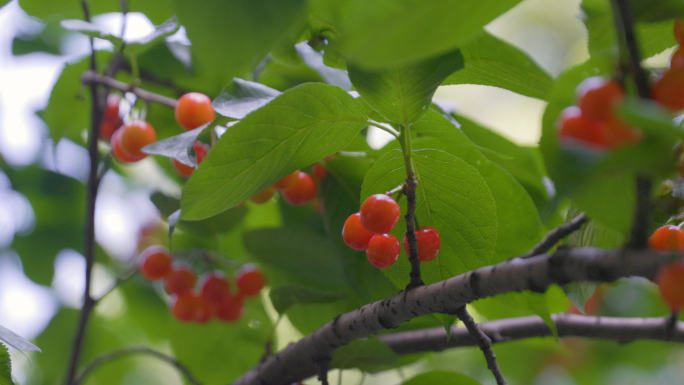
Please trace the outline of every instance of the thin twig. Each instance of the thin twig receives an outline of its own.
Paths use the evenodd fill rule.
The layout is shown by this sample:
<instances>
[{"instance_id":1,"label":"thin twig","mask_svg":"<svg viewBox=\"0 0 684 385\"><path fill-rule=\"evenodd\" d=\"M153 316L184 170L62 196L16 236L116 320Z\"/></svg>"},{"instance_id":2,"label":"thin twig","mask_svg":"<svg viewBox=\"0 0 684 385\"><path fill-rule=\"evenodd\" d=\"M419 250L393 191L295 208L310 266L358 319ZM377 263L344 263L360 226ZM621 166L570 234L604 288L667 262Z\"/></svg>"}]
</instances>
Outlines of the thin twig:
<instances>
[{"instance_id":1,"label":"thin twig","mask_svg":"<svg viewBox=\"0 0 684 385\"><path fill-rule=\"evenodd\" d=\"M104 98L99 96L97 84L91 84L91 129L88 147L90 169L87 186L86 207L86 215L84 227L84 255L86 262L85 277L84 300L80 313L77 328L73 340L71 354L69 361L65 384L70 385L75 377L81 354L85 332L90 315L96 302L91 295L92 270L94 262L94 256L95 246L94 242L95 234L95 203L99 186L98 170L99 160L98 144L99 128L102 117L102 110L104 106ZM90 68L95 74L97 70L96 53L93 38L90 38L91 51ZM83 8L85 21L90 22L90 16L88 4L85 0L81 2Z\"/></svg>"},{"instance_id":2,"label":"thin twig","mask_svg":"<svg viewBox=\"0 0 684 385\"><path fill-rule=\"evenodd\" d=\"M641 58L634 31L634 25L626 0L611 0L616 30L620 51L620 71L629 72L633 77L639 98L650 99L650 89L647 75L641 64ZM636 203L630 241L627 246L634 249L643 249L649 246L647 242L652 209L651 202L652 180L644 176L636 176Z\"/></svg>"},{"instance_id":3,"label":"thin twig","mask_svg":"<svg viewBox=\"0 0 684 385\"><path fill-rule=\"evenodd\" d=\"M519 258L527 258L542 254L547 252L561 240L567 236L580 229L588 220L587 216L582 212L570 221L552 230L531 250Z\"/></svg>"},{"instance_id":4,"label":"thin twig","mask_svg":"<svg viewBox=\"0 0 684 385\"><path fill-rule=\"evenodd\" d=\"M322 385L329 385L327 375L329 370L330 358L326 357L314 360L317 369L317 377L321 384Z\"/></svg>"},{"instance_id":5,"label":"thin twig","mask_svg":"<svg viewBox=\"0 0 684 385\"><path fill-rule=\"evenodd\" d=\"M491 348L492 342L490 338L484 333L468 312L465 305L456 311L456 315L464 324L470 335L474 338L484 355L487 362L487 366L494 376L498 385L506 385L507 383L500 370L496 361L496 356Z\"/></svg>"},{"instance_id":6,"label":"thin twig","mask_svg":"<svg viewBox=\"0 0 684 385\"><path fill-rule=\"evenodd\" d=\"M162 104L172 108L176 108L177 100L148 91L116 80L110 77L100 75L93 71L87 71L82 75L81 80L84 84L92 85L95 84L103 84L111 88L113 88L123 92L130 92L134 94L138 97L147 102L154 102Z\"/></svg>"},{"instance_id":7,"label":"thin twig","mask_svg":"<svg viewBox=\"0 0 684 385\"><path fill-rule=\"evenodd\" d=\"M180 372L183 374L187 381L194 385L202 385L200 381L195 378L187 367L182 364L173 357L152 349L145 347L130 347L108 353L100 356L96 358L89 364L85 368L75 380L74 385L81 384L91 372L101 365L127 355L134 354L146 354L164 361L173 366Z\"/></svg>"}]
</instances>

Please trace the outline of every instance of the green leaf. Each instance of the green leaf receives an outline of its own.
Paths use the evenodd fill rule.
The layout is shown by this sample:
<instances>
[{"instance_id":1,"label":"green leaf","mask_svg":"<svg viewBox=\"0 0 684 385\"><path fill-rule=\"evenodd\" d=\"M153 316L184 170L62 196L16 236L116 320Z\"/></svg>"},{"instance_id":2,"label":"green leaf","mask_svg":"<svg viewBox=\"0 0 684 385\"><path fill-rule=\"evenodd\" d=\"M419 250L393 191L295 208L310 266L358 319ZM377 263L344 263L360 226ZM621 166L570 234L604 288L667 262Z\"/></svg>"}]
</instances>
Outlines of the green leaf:
<instances>
[{"instance_id":1,"label":"green leaf","mask_svg":"<svg viewBox=\"0 0 684 385\"><path fill-rule=\"evenodd\" d=\"M324 64L323 56L311 48L308 43L303 42L296 45L295 47L305 64L317 72L328 84L335 85L347 91L351 90L351 82L346 71L340 69L329 67Z\"/></svg>"},{"instance_id":2,"label":"green leaf","mask_svg":"<svg viewBox=\"0 0 684 385\"><path fill-rule=\"evenodd\" d=\"M432 59L406 65L393 65L384 69L368 70L349 63L348 67L349 75L353 84L368 104L390 122L407 125L419 119L426 111L437 88L447 76L463 67L463 58L460 51L456 50Z\"/></svg>"},{"instance_id":3,"label":"green leaf","mask_svg":"<svg viewBox=\"0 0 684 385\"><path fill-rule=\"evenodd\" d=\"M617 52L617 41L613 16L609 0L583 0L581 6L585 15L583 19L589 34L588 48L591 56L602 51L613 53ZM635 29L636 40L639 46L639 51L643 58L647 58L659 53L677 44L673 36L673 21L644 24L636 22ZM653 6L654 1L636 1L643 4L639 9L647 9ZM654 14L644 16L650 21L654 20ZM640 15L633 13L638 20ZM671 17L675 17L674 13Z\"/></svg>"},{"instance_id":4,"label":"green leaf","mask_svg":"<svg viewBox=\"0 0 684 385\"><path fill-rule=\"evenodd\" d=\"M674 19L684 17L684 3L680 0L650 0L646 1L640 0L629 0L628 2L630 10L636 20L646 22L656 22Z\"/></svg>"},{"instance_id":5,"label":"green leaf","mask_svg":"<svg viewBox=\"0 0 684 385\"><path fill-rule=\"evenodd\" d=\"M444 151L426 149L414 151L413 156L418 178L416 215L421 226L431 226L439 230L441 241L441 250L433 261L421 264L422 277L425 283L434 283L490 263L495 251L498 226L494 198L484 179L476 169L463 160ZM392 150L377 160L365 178L361 196L362 200L373 194L388 191L402 183L406 177L403 156L400 150ZM397 287L403 287L408 283L410 267L407 258L400 256L398 262L383 271ZM391 233L401 240L405 229L405 223L401 221ZM405 201L401 201L403 212L405 212Z\"/></svg>"},{"instance_id":6,"label":"green leaf","mask_svg":"<svg viewBox=\"0 0 684 385\"><path fill-rule=\"evenodd\" d=\"M263 266L278 270L279 275L287 275L289 282L297 282L302 286L323 291L346 291L346 281L341 271L341 264L336 257L330 243L321 235L301 226L287 226L276 229L266 229L256 230L245 233L244 238L245 246L251 255Z\"/></svg>"},{"instance_id":7,"label":"green leaf","mask_svg":"<svg viewBox=\"0 0 684 385\"><path fill-rule=\"evenodd\" d=\"M83 17L83 9L80 2L72 1L55 1L33 0L20 0L19 5L23 11L32 16L43 19L53 15L59 15L63 18L76 18ZM98 14L113 12L120 12L120 3L115 0L93 0L88 2L91 17Z\"/></svg>"},{"instance_id":8,"label":"green leaf","mask_svg":"<svg viewBox=\"0 0 684 385\"><path fill-rule=\"evenodd\" d=\"M527 96L545 100L553 84L553 80L550 75L525 53L514 46L489 34L485 31L481 31L478 35L460 47L465 63L464 68L452 74L444 81L442 85L461 84L474 84L500 87Z\"/></svg>"},{"instance_id":9,"label":"green leaf","mask_svg":"<svg viewBox=\"0 0 684 385\"><path fill-rule=\"evenodd\" d=\"M38 113L49 128L50 135L56 142L63 137L67 137L77 143L84 143L81 135L83 131L90 128L90 94L82 85L80 80L82 73L88 70L90 57L86 57L77 62L65 64L60 76L52 89L47 107ZM97 58L100 63L107 62L112 53L99 52Z\"/></svg>"},{"instance_id":10,"label":"green leaf","mask_svg":"<svg viewBox=\"0 0 684 385\"><path fill-rule=\"evenodd\" d=\"M66 20L62 20L60 24L64 28L68 30L81 33L94 38L98 38L109 41L115 46L115 50L122 44L122 40L120 37L110 34L107 27L77 19L68 19Z\"/></svg>"},{"instance_id":11,"label":"green leaf","mask_svg":"<svg viewBox=\"0 0 684 385\"><path fill-rule=\"evenodd\" d=\"M41 349L31 343L27 340L1 325L0 326L0 339L8 345L13 347L18 350L27 351L34 351L41 352Z\"/></svg>"},{"instance_id":12,"label":"green leaf","mask_svg":"<svg viewBox=\"0 0 684 385\"><path fill-rule=\"evenodd\" d=\"M432 385L436 384L445 385L480 385L480 383L472 378L457 372L445 371L432 371L417 375L410 379L402 383L402 385Z\"/></svg>"},{"instance_id":13,"label":"green leaf","mask_svg":"<svg viewBox=\"0 0 684 385\"><path fill-rule=\"evenodd\" d=\"M11 361L10 357L9 352L6 346L0 343L0 385L13 385L11 373Z\"/></svg>"},{"instance_id":14,"label":"green leaf","mask_svg":"<svg viewBox=\"0 0 684 385\"><path fill-rule=\"evenodd\" d=\"M239 78L234 78L232 82L222 90L219 96L212 103L214 109L220 114L224 116L236 119L242 119L250 113L262 107L281 94L279 91L259 83L247 81Z\"/></svg>"},{"instance_id":15,"label":"green leaf","mask_svg":"<svg viewBox=\"0 0 684 385\"><path fill-rule=\"evenodd\" d=\"M174 16L160 25L156 27L154 31L149 34L137 39L133 41L127 42L126 52L136 55L140 55L158 44L164 41L165 38L175 33L179 30L180 26L175 16Z\"/></svg>"},{"instance_id":16,"label":"green leaf","mask_svg":"<svg viewBox=\"0 0 684 385\"><path fill-rule=\"evenodd\" d=\"M536 314L542 318L546 324L551 330L553 334L554 338L558 339L558 333L557 328L551 317L548 304L546 295L543 293L538 293L529 291L525 291L519 294L526 299L528 307Z\"/></svg>"},{"instance_id":17,"label":"green leaf","mask_svg":"<svg viewBox=\"0 0 684 385\"><path fill-rule=\"evenodd\" d=\"M343 296L339 294L322 292L309 289L304 287L288 286L283 286L272 288L269 294L275 310L282 315L291 307L297 304L310 303L319 303L332 302L343 298Z\"/></svg>"},{"instance_id":18,"label":"green leaf","mask_svg":"<svg viewBox=\"0 0 684 385\"><path fill-rule=\"evenodd\" d=\"M608 175L601 175L592 179L582 186L574 195L574 202L579 210L585 211L589 218L617 232L622 236L627 236L630 232L632 225L636 200L635 192L636 184L634 175L628 172L621 172Z\"/></svg>"},{"instance_id":19,"label":"green leaf","mask_svg":"<svg viewBox=\"0 0 684 385\"><path fill-rule=\"evenodd\" d=\"M355 100L340 88L321 84L305 84L289 90L233 126L220 138L204 160L201 167L195 171L184 188L181 205L183 220L197 220L214 215L244 201L289 173L309 165L344 148L366 124L365 116Z\"/></svg>"},{"instance_id":20,"label":"green leaf","mask_svg":"<svg viewBox=\"0 0 684 385\"><path fill-rule=\"evenodd\" d=\"M197 71L212 79L218 89L235 77L240 77L249 71L273 48L299 28L303 21L304 0L242 0L234 1L213 0L175 1L175 12L180 22L186 29L188 37L192 43L193 65Z\"/></svg>"},{"instance_id":21,"label":"green leaf","mask_svg":"<svg viewBox=\"0 0 684 385\"><path fill-rule=\"evenodd\" d=\"M391 0L358 2L353 24L348 30L343 42L349 60L360 65L371 66L383 66L400 62L416 61L443 54L461 46L480 32L484 26L517 4L521 0L407 0L399 2Z\"/></svg>"},{"instance_id":22,"label":"green leaf","mask_svg":"<svg viewBox=\"0 0 684 385\"><path fill-rule=\"evenodd\" d=\"M575 306L581 313L586 315L585 309L585 305L588 300L593 296L596 290L600 284L595 282L574 282L565 286L564 290L568 298Z\"/></svg>"},{"instance_id":23,"label":"green leaf","mask_svg":"<svg viewBox=\"0 0 684 385\"><path fill-rule=\"evenodd\" d=\"M399 356L388 346L373 336L369 336L368 338L354 341L337 349L333 352L332 359L330 363L331 368L346 369L357 368L364 372L371 373L375 373L386 370L394 364Z\"/></svg>"}]
</instances>

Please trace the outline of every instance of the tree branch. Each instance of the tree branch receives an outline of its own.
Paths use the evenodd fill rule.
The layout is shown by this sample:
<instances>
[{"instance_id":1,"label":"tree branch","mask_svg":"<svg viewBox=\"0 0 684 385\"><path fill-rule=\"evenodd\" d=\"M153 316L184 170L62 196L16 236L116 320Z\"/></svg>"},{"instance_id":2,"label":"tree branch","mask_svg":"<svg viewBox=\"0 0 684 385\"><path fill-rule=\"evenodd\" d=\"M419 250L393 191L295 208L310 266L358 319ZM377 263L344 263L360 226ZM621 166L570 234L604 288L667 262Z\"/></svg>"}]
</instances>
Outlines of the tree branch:
<instances>
[{"instance_id":1,"label":"tree branch","mask_svg":"<svg viewBox=\"0 0 684 385\"><path fill-rule=\"evenodd\" d=\"M469 334L475 341L484 355L489 369L492 373L497 381L497 385L506 385L507 383L500 370L496 361L496 356L491 348L492 342L489 336L483 332L483 331L468 312L464 304L456 313L457 317L463 322Z\"/></svg>"},{"instance_id":2,"label":"tree branch","mask_svg":"<svg viewBox=\"0 0 684 385\"><path fill-rule=\"evenodd\" d=\"M410 281L406 288L406 291L424 285L420 271L420 262L418 258L417 239L415 232L415 223L416 193L417 183L415 170L412 158L412 149L409 125L401 126L401 133L398 138L401 145L405 161L406 175L407 175L404 186L404 190L407 200L407 212L405 216L406 226L406 231L405 235L408 241L409 247L408 258L411 266L410 277Z\"/></svg>"},{"instance_id":3,"label":"tree branch","mask_svg":"<svg viewBox=\"0 0 684 385\"><path fill-rule=\"evenodd\" d=\"M650 89L648 77L641 64L641 58L635 35L633 22L628 5L627 0L611 0L614 19L620 52L620 71L631 73L635 83L638 95L642 99L650 99ZM651 220L651 200L652 182L650 178L643 176L637 176L636 185L636 203L631 236L628 246L635 249L644 249L648 247L648 233Z\"/></svg>"},{"instance_id":4,"label":"tree branch","mask_svg":"<svg viewBox=\"0 0 684 385\"><path fill-rule=\"evenodd\" d=\"M588 220L588 219L584 213L581 213L568 222L550 231L534 248L520 258L527 258L547 252L561 240L567 236L580 229Z\"/></svg>"},{"instance_id":5,"label":"tree branch","mask_svg":"<svg viewBox=\"0 0 684 385\"><path fill-rule=\"evenodd\" d=\"M606 250L595 248L565 248L556 251L553 255L541 255L525 259L517 258L494 265L488 266L430 285L417 287L407 292L399 293L383 300L368 304L354 311L341 315L296 343L292 344L249 371L232 384L239 385L253 384L268 385L288 384L316 374L316 367L313 362L313 358L331 356L335 349L352 341L386 329L394 328L402 323L419 316L434 313L454 314L460 307L475 300L509 292L528 290L543 292L552 284L565 284L579 281L612 282L622 277L637 276L652 278L658 268L683 255L674 253L665 253L648 250Z\"/></svg>"},{"instance_id":6,"label":"tree branch","mask_svg":"<svg viewBox=\"0 0 684 385\"><path fill-rule=\"evenodd\" d=\"M559 337L583 337L615 341L619 343L629 342L635 340L648 340L684 343L684 322L677 322L670 337L665 331L667 326L663 318L625 318L585 316L565 313L550 315L556 325ZM454 327L451 330L451 336L449 340L443 327L426 329L381 335L377 338L385 343L397 354L409 354L444 350L457 347L476 346L476 342L467 329ZM498 343L527 338L553 336L552 332L541 318L537 316L527 316L515 318L498 320L479 324L480 329L491 339L492 343Z\"/></svg>"},{"instance_id":7,"label":"tree branch","mask_svg":"<svg viewBox=\"0 0 684 385\"><path fill-rule=\"evenodd\" d=\"M76 332L73 339L71 353L68 366L66 380L67 385L72 384L80 358L87 324L95 302L91 294L92 269L94 264L95 240L95 203L99 186L98 170L99 162L98 142L100 125L104 106L104 97L101 97L95 84L91 84L91 128L88 145L89 161L89 175L87 185L86 208L86 216L84 226L84 255L86 262L85 277L84 300L79 316ZM93 73L97 72L96 52L94 46L93 38L91 36L90 41L91 50L90 69ZM90 22L90 15L87 1L81 1L85 21Z\"/></svg>"},{"instance_id":8,"label":"tree branch","mask_svg":"<svg viewBox=\"0 0 684 385\"><path fill-rule=\"evenodd\" d=\"M87 85L102 84L114 89L124 92L130 92L147 102L154 102L162 104L172 108L176 108L177 100L148 91L116 80L110 77L104 76L92 71L86 71L81 78L82 83Z\"/></svg>"},{"instance_id":9,"label":"tree branch","mask_svg":"<svg viewBox=\"0 0 684 385\"><path fill-rule=\"evenodd\" d=\"M127 355L134 354L144 354L152 356L168 363L173 366L184 375L188 382L194 385L202 385L192 374L188 368L183 365L173 357L152 349L145 347L130 347L108 353L95 358L81 373L74 381L74 385L81 384L91 372L101 365Z\"/></svg>"}]
</instances>

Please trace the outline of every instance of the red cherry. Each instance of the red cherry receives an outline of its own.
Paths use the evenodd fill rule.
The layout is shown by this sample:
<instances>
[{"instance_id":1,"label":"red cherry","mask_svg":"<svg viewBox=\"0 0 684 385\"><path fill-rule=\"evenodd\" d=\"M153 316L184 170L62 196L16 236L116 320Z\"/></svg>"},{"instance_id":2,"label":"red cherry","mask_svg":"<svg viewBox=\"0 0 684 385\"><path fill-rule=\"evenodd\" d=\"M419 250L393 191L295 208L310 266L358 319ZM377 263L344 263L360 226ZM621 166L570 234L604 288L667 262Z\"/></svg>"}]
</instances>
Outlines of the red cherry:
<instances>
[{"instance_id":1,"label":"red cherry","mask_svg":"<svg viewBox=\"0 0 684 385\"><path fill-rule=\"evenodd\" d=\"M684 19L676 19L674 24L674 28L673 33L675 38L680 46L684 46Z\"/></svg>"},{"instance_id":2,"label":"red cherry","mask_svg":"<svg viewBox=\"0 0 684 385\"><path fill-rule=\"evenodd\" d=\"M377 194L369 197L365 200L360 209L360 221L364 228L370 232L376 234L384 234L388 233L394 228L400 217L400 209L398 204L389 196L385 194Z\"/></svg>"},{"instance_id":3,"label":"red cherry","mask_svg":"<svg viewBox=\"0 0 684 385\"><path fill-rule=\"evenodd\" d=\"M596 149L604 149L606 146L602 125L584 118L580 109L575 106L570 106L563 110L560 119L560 128L558 134L561 145L566 146L579 145L592 147Z\"/></svg>"},{"instance_id":4,"label":"red cherry","mask_svg":"<svg viewBox=\"0 0 684 385\"><path fill-rule=\"evenodd\" d=\"M192 166L188 166L182 163L175 159L174 159L172 163L177 172L183 177L185 178L189 178L194 171L196 169Z\"/></svg>"},{"instance_id":5,"label":"red cherry","mask_svg":"<svg viewBox=\"0 0 684 385\"><path fill-rule=\"evenodd\" d=\"M652 98L661 105L673 111L678 111L684 108L684 69L673 68L665 72L660 78L656 80L652 87L651 94Z\"/></svg>"},{"instance_id":6,"label":"red cherry","mask_svg":"<svg viewBox=\"0 0 684 385\"><path fill-rule=\"evenodd\" d=\"M194 92L190 92L180 97L175 108L175 117L179 124L188 130L191 130L212 121L215 116L215 112L213 108L211 99L205 94Z\"/></svg>"},{"instance_id":7,"label":"red cherry","mask_svg":"<svg viewBox=\"0 0 684 385\"><path fill-rule=\"evenodd\" d=\"M166 248L155 245L156 246L151 246L142 251L140 255L138 264L140 272L147 280L152 281L158 280L166 277L172 270L172 259Z\"/></svg>"},{"instance_id":8,"label":"red cherry","mask_svg":"<svg viewBox=\"0 0 684 385\"><path fill-rule=\"evenodd\" d=\"M394 264L399 256L400 250L399 242L396 237L386 234L376 234L371 238L366 251L367 257L371 264L379 268L385 268Z\"/></svg>"},{"instance_id":9,"label":"red cherry","mask_svg":"<svg viewBox=\"0 0 684 385\"><path fill-rule=\"evenodd\" d=\"M119 129L121 132L121 151L132 157L144 157L148 155L140 151L143 147L156 141L156 134L154 129L150 124L145 121L138 120L124 125Z\"/></svg>"},{"instance_id":10,"label":"red cherry","mask_svg":"<svg viewBox=\"0 0 684 385\"><path fill-rule=\"evenodd\" d=\"M296 182L289 189L282 191L283 198L291 204L294 205L301 205L310 201L315 197L317 189L316 185L312 177L306 173L300 171L298 173Z\"/></svg>"},{"instance_id":11,"label":"red cherry","mask_svg":"<svg viewBox=\"0 0 684 385\"><path fill-rule=\"evenodd\" d=\"M100 127L99 137L104 140L109 141L114 133L123 123L123 122L119 115L119 106L121 99L119 95L115 94L109 94L107 97L107 103Z\"/></svg>"},{"instance_id":12,"label":"red cherry","mask_svg":"<svg viewBox=\"0 0 684 385\"><path fill-rule=\"evenodd\" d=\"M666 265L659 269L653 281L658 285L661 296L673 311L678 311L684 308L684 267L681 261L679 261Z\"/></svg>"},{"instance_id":13,"label":"red cherry","mask_svg":"<svg viewBox=\"0 0 684 385\"><path fill-rule=\"evenodd\" d=\"M649 247L654 250L661 251L677 251L681 252L684 251L684 230L683 230L676 226L668 225L659 228L653 233L649 239Z\"/></svg>"},{"instance_id":14,"label":"red cherry","mask_svg":"<svg viewBox=\"0 0 684 385\"><path fill-rule=\"evenodd\" d=\"M120 162L125 163L135 162L140 160L144 158L144 156L140 157L129 156L129 155L123 152L121 142L121 135L122 131L119 129L117 129L112 136L110 142L111 147L112 151L112 156Z\"/></svg>"},{"instance_id":15,"label":"red cherry","mask_svg":"<svg viewBox=\"0 0 684 385\"><path fill-rule=\"evenodd\" d=\"M615 118L607 121L603 123L603 141L609 149L632 143L639 142L642 136L640 130L632 128L623 123Z\"/></svg>"},{"instance_id":16,"label":"red cherry","mask_svg":"<svg viewBox=\"0 0 684 385\"><path fill-rule=\"evenodd\" d=\"M670 69L683 69L684 67L684 50L680 47L678 47L676 51L673 54L670 60Z\"/></svg>"},{"instance_id":17,"label":"red cherry","mask_svg":"<svg viewBox=\"0 0 684 385\"><path fill-rule=\"evenodd\" d=\"M266 281L264 275L256 265L250 264L246 264L239 269L236 275L236 284L241 295L248 297L257 295L265 285Z\"/></svg>"},{"instance_id":18,"label":"red cherry","mask_svg":"<svg viewBox=\"0 0 684 385\"><path fill-rule=\"evenodd\" d=\"M209 145L199 141L195 141L193 144L193 148L195 152L198 166L200 164L201 164L204 158L207 154L208 152L211 148Z\"/></svg>"},{"instance_id":19,"label":"red cherry","mask_svg":"<svg viewBox=\"0 0 684 385\"><path fill-rule=\"evenodd\" d=\"M624 92L620 84L614 81L599 76L595 76L586 79L579 84L577 88L578 98L579 96L578 104L583 116L587 119L598 122L604 121L613 117L615 107L624 97Z\"/></svg>"},{"instance_id":20,"label":"red cherry","mask_svg":"<svg viewBox=\"0 0 684 385\"><path fill-rule=\"evenodd\" d=\"M105 110L103 116L105 118L114 119L119 118L119 107L121 99L120 95L113 93L107 94L106 105Z\"/></svg>"},{"instance_id":21,"label":"red cherry","mask_svg":"<svg viewBox=\"0 0 684 385\"><path fill-rule=\"evenodd\" d=\"M230 291L230 285L222 272L218 271L207 272L202 278L201 289L201 297L205 299L209 305L216 307L227 301L232 295Z\"/></svg>"},{"instance_id":22,"label":"red cherry","mask_svg":"<svg viewBox=\"0 0 684 385\"><path fill-rule=\"evenodd\" d=\"M440 247L440 236L436 229L429 227L424 227L414 232L417 238L418 260L423 262L429 261L435 258L439 251ZM404 235L403 242L403 247L406 254L409 255L409 245L408 238Z\"/></svg>"},{"instance_id":23,"label":"red cherry","mask_svg":"<svg viewBox=\"0 0 684 385\"><path fill-rule=\"evenodd\" d=\"M196 296L189 294L177 295L172 295L170 301L172 313L180 322L188 322L196 320L201 307L200 300Z\"/></svg>"},{"instance_id":24,"label":"red cherry","mask_svg":"<svg viewBox=\"0 0 684 385\"><path fill-rule=\"evenodd\" d=\"M327 171L324 166L319 163L315 163L313 166L312 170L314 178L318 180L322 180L326 177Z\"/></svg>"},{"instance_id":25,"label":"red cherry","mask_svg":"<svg viewBox=\"0 0 684 385\"><path fill-rule=\"evenodd\" d=\"M180 295L190 293L194 287L197 280L195 272L187 267L174 267L170 273L165 278L165 288L167 293Z\"/></svg>"},{"instance_id":26,"label":"red cherry","mask_svg":"<svg viewBox=\"0 0 684 385\"><path fill-rule=\"evenodd\" d=\"M194 320L199 323L206 323L214 317L215 313L214 309L210 306L204 298L200 296L196 296L198 299L198 305L195 318Z\"/></svg>"},{"instance_id":27,"label":"red cherry","mask_svg":"<svg viewBox=\"0 0 684 385\"><path fill-rule=\"evenodd\" d=\"M274 188L280 190L286 190L292 187L297 182L298 178L299 170L297 170L292 173L285 176L271 186Z\"/></svg>"},{"instance_id":28,"label":"red cherry","mask_svg":"<svg viewBox=\"0 0 684 385\"><path fill-rule=\"evenodd\" d=\"M244 311L244 307L242 297L238 296L233 296L216 309L216 316L220 319L224 321L230 322L235 321L241 318Z\"/></svg>"},{"instance_id":29,"label":"red cherry","mask_svg":"<svg viewBox=\"0 0 684 385\"><path fill-rule=\"evenodd\" d=\"M346 244L353 249L359 251L366 250L370 241L374 234L371 233L363 227L360 221L360 213L357 212L349 216L347 220L345 221L342 232L343 239Z\"/></svg>"},{"instance_id":30,"label":"red cherry","mask_svg":"<svg viewBox=\"0 0 684 385\"><path fill-rule=\"evenodd\" d=\"M273 195L274 195L276 190L272 187L267 187L267 188L258 193L250 198L250 202L251 201L257 204L262 204L270 200Z\"/></svg>"}]
</instances>

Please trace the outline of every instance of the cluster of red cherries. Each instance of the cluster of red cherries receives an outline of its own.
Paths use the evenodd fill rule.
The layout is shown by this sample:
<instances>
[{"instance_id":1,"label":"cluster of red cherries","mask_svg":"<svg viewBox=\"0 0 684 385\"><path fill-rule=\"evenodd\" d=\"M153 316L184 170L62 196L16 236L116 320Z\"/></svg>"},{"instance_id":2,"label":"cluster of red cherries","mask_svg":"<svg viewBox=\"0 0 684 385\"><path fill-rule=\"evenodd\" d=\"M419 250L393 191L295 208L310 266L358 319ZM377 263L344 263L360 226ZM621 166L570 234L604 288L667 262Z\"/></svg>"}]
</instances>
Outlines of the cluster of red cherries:
<instances>
[{"instance_id":1,"label":"cluster of red cherries","mask_svg":"<svg viewBox=\"0 0 684 385\"><path fill-rule=\"evenodd\" d=\"M658 285L661 296L671 309L674 312L681 310L684 306L684 262L677 260L660 268L653 281ZM667 225L656 230L649 239L649 245L651 249L659 251L684 252L684 232L679 226Z\"/></svg>"},{"instance_id":2,"label":"cluster of red cherries","mask_svg":"<svg viewBox=\"0 0 684 385\"><path fill-rule=\"evenodd\" d=\"M585 79L579 84L576 90L578 97L578 105L568 107L563 110L559 119L559 138L562 145L566 146L579 145L601 151L640 141L641 137L640 131L627 125L619 119L615 112L617 106L624 98L624 92L620 84L615 81L598 76Z\"/></svg>"},{"instance_id":3,"label":"cluster of red cherries","mask_svg":"<svg viewBox=\"0 0 684 385\"><path fill-rule=\"evenodd\" d=\"M235 282L237 293L231 292L231 284L222 271L211 271L204 274L198 282L196 273L188 267L173 264L173 260L167 249L156 245L146 248L140 255L138 267L141 274L149 281L163 280L165 289L170 296L169 306L175 318L183 322L207 323L214 318L228 322L240 320L244 312L244 299L258 295L266 283L264 275L257 266L250 264L243 265L236 273Z\"/></svg>"},{"instance_id":4,"label":"cluster of red cherries","mask_svg":"<svg viewBox=\"0 0 684 385\"><path fill-rule=\"evenodd\" d=\"M346 220L342 231L342 235L345 243L354 250L365 251L369 262L379 268L385 268L393 265L397 260L400 253L400 247L397 238L389 234L394 228L400 218L400 208L396 201L387 194L376 194L367 198L362 205L359 212L353 214ZM434 259L439 251L440 245L439 233L433 227L424 227L415 231L417 240L418 256L419 261L424 262ZM405 252L409 256L409 246L408 239L404 235L403 244Z\"/></svg>"},{"instance_id":5,"label":"cluster of red cherries","mask_svg":"<svg viewBox=\"0 0 684 385\"><path fill-rule=\"evenodd\" d=\"M317 162L312 167L312 175L299 170L287 175L272 185L251 197L250 201L259 204L264 203L271 199L277 191L280 191L282 197L289 203L296 206L305 204L313 201L316 196L317 190L317 186L315 180L321 180L325 178L327 172L325 168L322 164Z\"/></svg>"}]
</instances>

